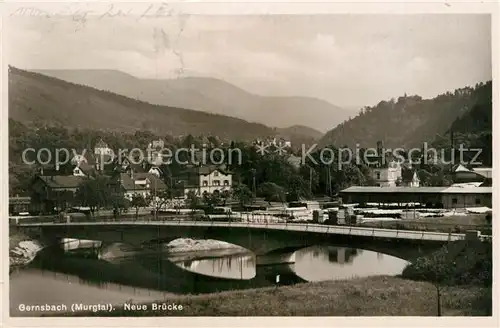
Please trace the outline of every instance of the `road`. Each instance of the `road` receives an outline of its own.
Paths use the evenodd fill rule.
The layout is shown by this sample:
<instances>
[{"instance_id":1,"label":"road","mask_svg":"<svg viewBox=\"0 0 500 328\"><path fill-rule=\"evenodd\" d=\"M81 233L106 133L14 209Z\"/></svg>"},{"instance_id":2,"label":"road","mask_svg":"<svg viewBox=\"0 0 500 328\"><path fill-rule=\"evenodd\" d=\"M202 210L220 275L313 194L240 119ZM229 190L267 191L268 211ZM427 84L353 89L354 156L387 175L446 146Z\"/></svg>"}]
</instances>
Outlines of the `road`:
<instances>
[{"instance_id":1,"label":"road","mask_svg":"<svg viewBox=\"0 0 500 328\"><path fill-rule=\"evenodd\" d=\"M199 226L222 227L241 227L255 229L259 229L280 230L302 232L308 232L320 234L363 236L378 238L402 239L432 241L453 241L465 239L465 234L433 232L374 228L350 226L340 226L305 223L276 223L270 222L266 223L250 222L227 222L205 221L183 221L179 220L159 221L131 220L109 221L75 222L67 222L63 223L53 222L47 222L27 223L19 222L18 227L24 227L63 226L102 226L133 225L142 226L146 225L151 226Z\"/></svg>"}]
</instances>

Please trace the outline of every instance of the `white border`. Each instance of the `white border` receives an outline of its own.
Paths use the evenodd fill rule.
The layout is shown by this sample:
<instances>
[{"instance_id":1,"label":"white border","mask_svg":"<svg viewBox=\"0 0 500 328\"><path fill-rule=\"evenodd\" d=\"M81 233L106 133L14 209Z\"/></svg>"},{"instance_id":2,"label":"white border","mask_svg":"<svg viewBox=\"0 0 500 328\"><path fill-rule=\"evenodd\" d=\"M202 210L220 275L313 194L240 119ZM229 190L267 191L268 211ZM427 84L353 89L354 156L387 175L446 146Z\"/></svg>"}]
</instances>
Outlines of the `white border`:
<instances>
[{"instance_id":1,"label":"white border","mask_svg":"<svg viewBox=\"0 0 500 328\"><path fill-rule=\"evenodd\" d=\"M436 327L450 326L455 327L500 327L498 316L498 286L494 282L493 305L493 318L480 318L459 317L455 318L413 317L233 317L200 317L186 318L160 317L136 318L9 318L8 271L8 230L8 165L6 160L1 160L0 165L2 174L0 176L1 194L4 200L0 205L3 221L2 232L3 250L1 254L4 264L0 282L2 282L3 323L8 327L129 327L133 326L162 327L197 327L218 326L222 327L243 326L253 327L268 326L285 326L289 327L304 326L371 326ZM500 36L499 26L499 3L495 1L472 2L458 1L424 1L408 3L402 0L381 3L377 1L365 1L309 3L294 1L277 0L272 2L254 1L250 3L243 1L224 2L220 1L171 1L171 7L179 13L219 15L224 14L309 14L320 13L324 14L343 13L363 14L454 13L492 13L493 116L494 128L499 126L498 104L500 97L497 85L499 75L498 52ZM52 1L48 3L41 1L7 1L0 5L3 15L7 15L18 6L33 6L52 13L69 13L79 5L98 12L106 10L111 2L91 3L83 1ZM2 79L0 83L2 87L1 133L2 137L1 158L6 159L8 155L8 111L7 90L8 78L7 73L8 63L5 50L6 45L2 42L2 50L0 54ZM121 1L113 4L138 14L143 13L150 3L144 3ZM495 236L493 240L494 254L494 281L498 281L498 243ZM493 153L495 181L499 177L500 155ZM498 133L493 134L493 150L500 145ZM500 199L496 182L493 187L493 199ZM3 37L7 32L0 17L0 30ZM498 235L499 224L494 219L494 236ZM499 213L499 203L493 203L493 213Z\"/></svg>"}]
</instances>

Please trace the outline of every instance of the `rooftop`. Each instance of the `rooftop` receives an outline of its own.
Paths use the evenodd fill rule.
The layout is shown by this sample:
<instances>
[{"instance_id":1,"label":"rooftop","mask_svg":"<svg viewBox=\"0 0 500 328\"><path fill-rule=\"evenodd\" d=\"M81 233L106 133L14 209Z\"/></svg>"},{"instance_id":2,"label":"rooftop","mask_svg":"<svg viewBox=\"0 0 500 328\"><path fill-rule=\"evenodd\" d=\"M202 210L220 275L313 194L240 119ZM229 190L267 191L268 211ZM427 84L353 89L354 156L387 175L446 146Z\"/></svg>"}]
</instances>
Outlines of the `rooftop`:
<instances>
[{"instance_id":1,"label":"rooftop","mask_svg":"<svg viewBox=\"0 0 500 328\"><path fill-rule=\"evenodd\" d=\"M149 173L137 173L133 175L133 180L128 173L121 173L120 176L122 185L124 189L129 191L132 190L148 190L156 187L157 190L162 190L167 188L163 180L159 179L156 175ZM137 184L136 185L135 181L145 180L145 179L149 179L150 183L149 189L147 185Z\"/></svg>"},{"instance_id":2,"label":"rooftop","mask_svg":"<svg viewBox=\"0 0 500 328\"><path fill-rule=\"evenodd\" d=\"M214 171L218 171L222 173L227 175L231 173L230 172L222 167L215 165L207 165L209 166L194 167L188 168L187 171L191 172L198 175L206 175L210 174Z\"/></svg>"},{"instance_id":3,"label":"rooftop","mask_svg":"<svg viewBox=\"0 0 500 328\"><path fill-rule=\"evenodd\" d=\"M69 175L67 176L58 175L54 176L39 176L40 179L44 181L47 185L48 186L55 189L60 188L77 188L84 179L82 177L78 176Z\"/></svg>"}]
</instances>

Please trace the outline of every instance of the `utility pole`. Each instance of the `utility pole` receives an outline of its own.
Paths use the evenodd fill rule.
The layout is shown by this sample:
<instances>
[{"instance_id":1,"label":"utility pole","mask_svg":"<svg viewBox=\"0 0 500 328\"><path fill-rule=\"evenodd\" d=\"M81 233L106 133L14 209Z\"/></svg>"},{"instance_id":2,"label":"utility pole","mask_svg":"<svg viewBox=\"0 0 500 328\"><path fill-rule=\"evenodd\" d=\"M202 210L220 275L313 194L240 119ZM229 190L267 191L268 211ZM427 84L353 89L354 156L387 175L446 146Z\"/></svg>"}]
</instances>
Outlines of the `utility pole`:
<instances>
[{"instance_id":1,"label":"utility pole","mask_svg":"<svg viewBox=\"0 0 500 328\"><path fill-rule=\"evenodd\" d=\"M253 189L252 191L254 200L255 200L256 194L256 179L255 174L256 176L256 171L255 169L251 169L252 175L252 189Z\"/></svg>"},{"instance_id":2,"label":"utility pole","mask_svg":"<svg viewBox=\"0 0 500 328\"><path fill-rule=\"evenodd\" d=\"M313 171L311 166L310 168L310 172L309 187L310 194L312 197L312 181Z\"/></svg>"},{"instance_id":3,"label":"utility pole","mask_svg":"<svg viewBox=\"0 0 500 328\"><path fill-rule=\"evenodd\" d=\"M170 176L170 198L172 202L173 199L173 178L174 177Z\"/></svg>"},{"instance_id":4,"label":"utility pole","mask_svg":"<svg viewBox=\"0 0 500 328\"><path fill-rule=\"evenodd\" d=\"M154 178L154 214L155 222L157 219L157 214L158 210L157 205L157 196L156 189L157 187L156 178Z\"/></svg>"}]
</instances>

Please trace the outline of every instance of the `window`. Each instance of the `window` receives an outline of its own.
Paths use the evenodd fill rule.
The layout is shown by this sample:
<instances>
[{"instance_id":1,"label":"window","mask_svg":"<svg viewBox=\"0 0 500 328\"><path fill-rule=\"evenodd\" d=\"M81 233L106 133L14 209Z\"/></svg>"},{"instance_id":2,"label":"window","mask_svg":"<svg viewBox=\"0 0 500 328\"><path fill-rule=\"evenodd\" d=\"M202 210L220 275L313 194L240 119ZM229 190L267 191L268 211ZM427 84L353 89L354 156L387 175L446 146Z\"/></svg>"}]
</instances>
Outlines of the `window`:
<instances>
[{"instance_id":1,"label":"window","mask_svg":"<svg viewBox=\"0 0 500 328\"><path fill-rule=\"evenodd\" d=\"M457 198L453 198L452 200L452 204L457 204L458 202Z\"/></svg>"},{"instance_id":2,"label":"window","mask_svg":"<svg viewBox=\"0 0 500 328\"><path fill-rule=\"evenodd\" d=\"M380 180L381 176L380 172L376 172L376 179Z\"/></svg>"},{"instance_id":3,"label":"window","mask_svg":"<svg viewBox=\"0 0 500 328\"><path fill-rule=\"evenodd\" d=\"M229 181L228 180L224 180L224 185L227 186L229 185Z\"/></svg>"},{"instance_id":4,"label":"window","mask_svg":"<svg viewBox=\"0 0 500 328\"><path fill-rule=\"evenodd\" d=\"M481 203L481 199L480 198L476 198L475 200L475 204L478 205L482 204Z\"/></svg>"},{"instance_id":5,"label":"window","mask_svg":"<svg viewBox=\"0 0 500 328\"><path fill-rule=\"evenodd\" d=\"M203 186L207 186L208 184L209 183L205 180L201 183L203 183Z\"/></svg>"},{"instance_id":6,"label":"window","mask_svg":"<svg viewBox=\"0 0 500 328\"><path fill-rule=\"evenodd\" d=\"M219 174L219 172L218 171L214 171L214 176L218 176Z\"/></svg>"},{"instance_id":7,"label":"window","mask_svg":"<svg viewBox=\"0 0 500 328\"><path fill-rule=\"evenodd\" d=\"M215 180L213 181L215 186L220 186L220 181L219 180Z\"/></svg>"}]
</instances>

